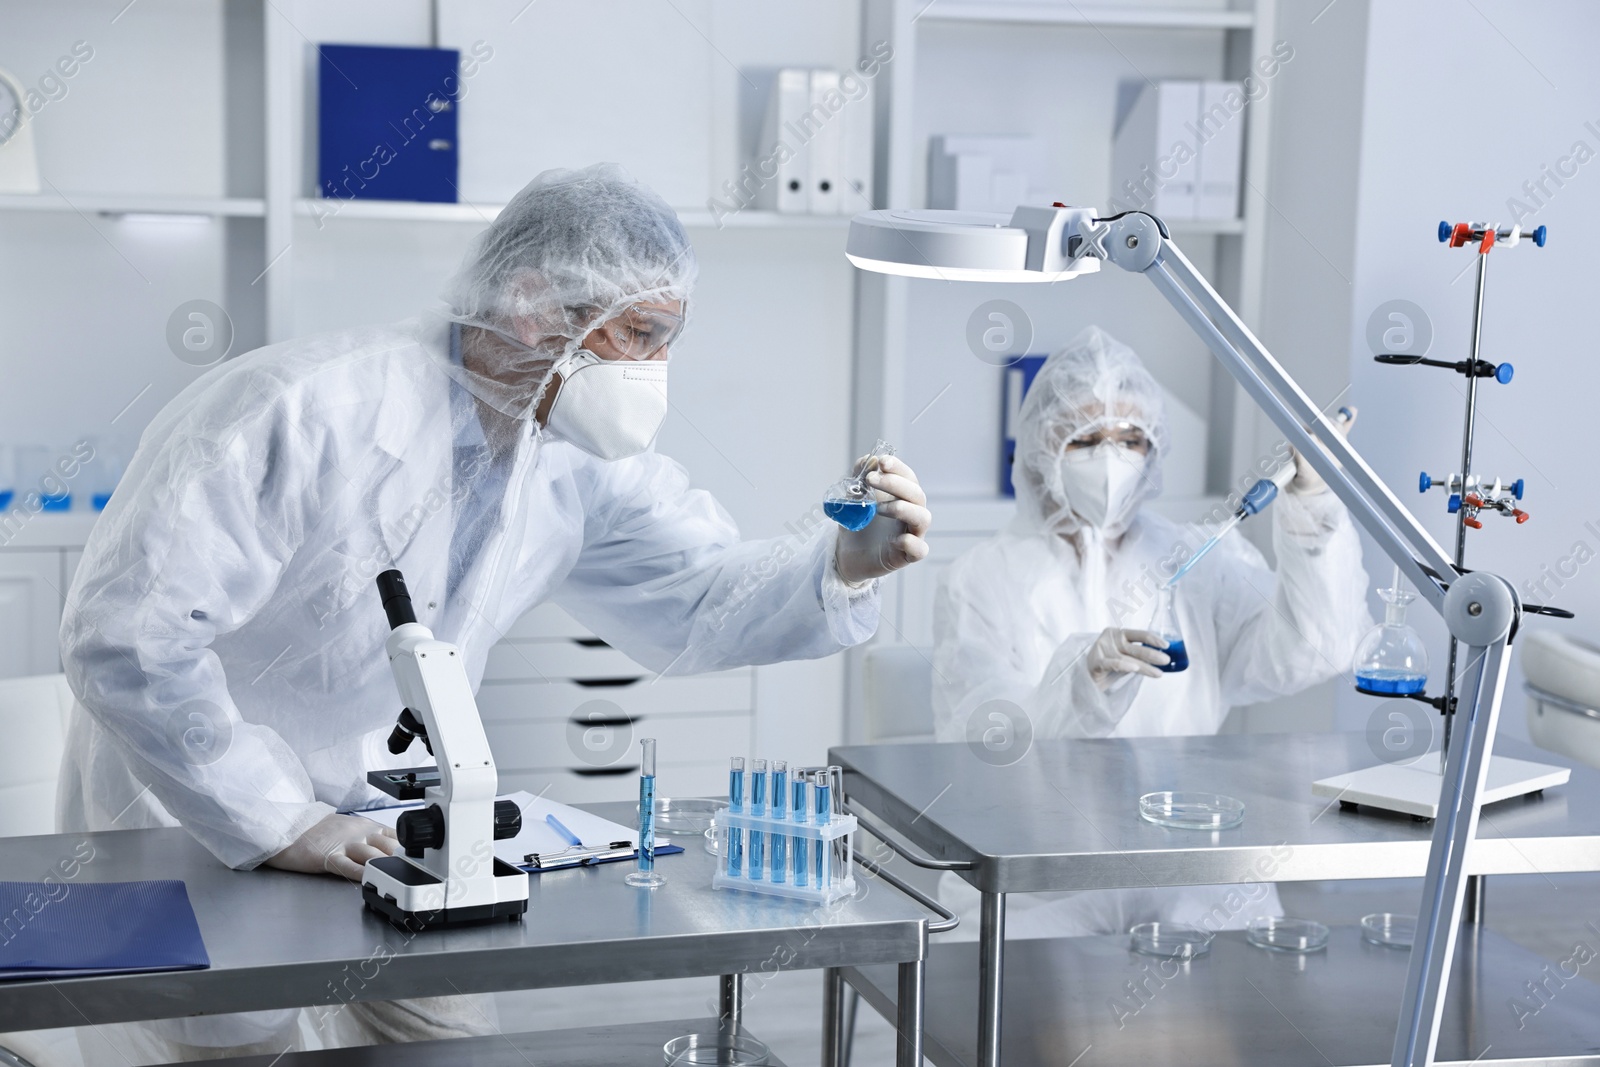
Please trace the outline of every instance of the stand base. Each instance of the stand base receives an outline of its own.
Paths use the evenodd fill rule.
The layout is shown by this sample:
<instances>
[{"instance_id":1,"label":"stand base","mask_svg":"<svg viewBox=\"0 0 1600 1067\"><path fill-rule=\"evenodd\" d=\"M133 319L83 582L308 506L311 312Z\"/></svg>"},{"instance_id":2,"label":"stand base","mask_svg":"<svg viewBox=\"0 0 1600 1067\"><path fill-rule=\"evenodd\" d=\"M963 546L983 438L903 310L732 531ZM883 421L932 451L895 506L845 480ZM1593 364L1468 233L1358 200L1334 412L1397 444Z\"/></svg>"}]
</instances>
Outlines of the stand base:
<instances>
[{"instance_id":1,"label":"stand base","mask_svg":"<svg viewBox=\"0 0 1600 1067\"><path fill-rule=\"evenodd\" d=\"M1442 779L1440 755L1436 750L1418 758L1414 763L1379 765L1318 780L1311 785L1313 794L1353 805L1359 805L1430 819L1436 818ZM1565 784L1570 779L1571 769L1491 754L1487 780L1479 801L1485 805Z\"/></svg>"}]
</instances>

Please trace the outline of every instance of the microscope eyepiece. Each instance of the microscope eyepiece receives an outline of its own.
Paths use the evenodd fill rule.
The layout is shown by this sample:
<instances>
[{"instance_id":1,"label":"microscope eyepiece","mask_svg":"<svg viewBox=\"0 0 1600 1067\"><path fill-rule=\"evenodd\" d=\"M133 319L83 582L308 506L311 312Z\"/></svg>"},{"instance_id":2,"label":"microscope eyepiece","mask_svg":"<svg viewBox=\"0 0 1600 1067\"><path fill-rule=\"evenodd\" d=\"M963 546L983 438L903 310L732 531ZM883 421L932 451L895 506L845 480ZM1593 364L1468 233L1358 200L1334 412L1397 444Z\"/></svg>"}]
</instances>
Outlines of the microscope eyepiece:
<instances>
[{"instance_id":1,"label":"microscope eyepiece","mask_svg":"<svg viewBox=\"0 0 1600 1067\"><path fill-rule=\"evenodd\" d=\"M383 606L392 629L408 623L416 623L417 619L412 604L402 573L397 569L390 569L379 574L376 580Z\"/></svg>"}]
</instances>

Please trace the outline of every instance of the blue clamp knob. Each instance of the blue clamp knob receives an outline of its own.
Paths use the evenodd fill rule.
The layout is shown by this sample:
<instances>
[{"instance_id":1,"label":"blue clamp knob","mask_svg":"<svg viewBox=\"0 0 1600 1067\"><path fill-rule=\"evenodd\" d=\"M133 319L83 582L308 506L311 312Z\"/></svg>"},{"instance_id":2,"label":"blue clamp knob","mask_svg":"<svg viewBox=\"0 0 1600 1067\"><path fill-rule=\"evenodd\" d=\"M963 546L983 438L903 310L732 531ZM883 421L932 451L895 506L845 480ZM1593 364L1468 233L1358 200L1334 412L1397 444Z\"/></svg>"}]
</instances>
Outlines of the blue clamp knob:
<instances>
[{"instance_id":1,"label":"blue clamp knob","mask_svg":"<svg viewBox=\"0 0 1600 1067\"><path fill-rule=\"evenodd\" d=\"M1433 484L1431 477L1425 472L1419 473L1419 492L1425 492L1431 488Z\"/></svg>"},{"instance_id":2,"label":"blue clamp knob","mask_svg":"<svg viewBox=\"0 0 1600 1067\"><path fill-rule=\"evenodd\" d=\"M1523 499L1525 484L1524 479L1520 478L1511 483L1510 489L1514 497L1519 501Z\"/></svg>"},{"instance_id":3,"label":"blue clamp knob","mask_svg":"<svg viewBox=\"0 0 1600 1067\"><path fill-rule=\"evenodd\" d=\"M1452 234L1453 228L1451 224L1447 221L1441 221L1438 226L1438 240L1442 243L1447 242Z\"/></svg>"},{"instance_id":4,"label":"blue clamp knob","mask_svg":"<svg viewBox=\"0 0 1600 1067\"><path fill-rule=\"evenodd\" d=\"M1540 225L1532 232L1531 237L1536 246L1543 248L1546 243L1547 233L1547 229L1545 225Z\"/></svg>"},{"instance_id":5,"label":"blue clamp knob","mask_svg":"<svg viewBox=\"0 0 1600 1067\"><path fill-rule=\"evenodd\" d=\"M1514 368L1512 364L1508 363L1501 363L1496 368L1494 375L1496 381L1501 384L1509 384L1513 378L1514 372Z\"/></svg>"},{"instance_id":6,"label":"blue clamp knob","mask_svg":"<svg viewBox=\"0 0 1600 1067\"><path fill-rule=\"evenodd\" d=\"M1457 513L1460 509L1463 500L1459 494L1450 494L1447 504L1447 511L1451 514Z\"/></svg>"}]
</instances>

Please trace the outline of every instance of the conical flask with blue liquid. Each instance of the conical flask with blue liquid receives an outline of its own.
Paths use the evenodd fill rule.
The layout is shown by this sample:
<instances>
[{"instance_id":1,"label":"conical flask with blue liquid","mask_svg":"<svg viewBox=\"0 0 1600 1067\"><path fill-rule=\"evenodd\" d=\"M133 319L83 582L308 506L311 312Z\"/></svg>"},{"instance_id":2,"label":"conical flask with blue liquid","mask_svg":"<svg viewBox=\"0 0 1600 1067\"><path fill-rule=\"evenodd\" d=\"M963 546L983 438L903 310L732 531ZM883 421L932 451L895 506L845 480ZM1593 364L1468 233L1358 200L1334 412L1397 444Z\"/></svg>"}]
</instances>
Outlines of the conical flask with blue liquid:
<instances>
[{"instance_id":1,"label":"conical flask with blue liquid","mask_svg":"<svg viewBox=\"0 0 1600 1067\"><path fill-rule=\"evenodd\" d=\"M1416 595L1402 589L1397 576L1394 586L1377 590L1386 604L1384 622L1369 631L1358 646L1354 666L1357 690L1375 695L1390 696L1408 696L1425 692L1428 666L1426 649L1419 634L1406 621L1407 607Z\"/></svg>"}]
</instances>

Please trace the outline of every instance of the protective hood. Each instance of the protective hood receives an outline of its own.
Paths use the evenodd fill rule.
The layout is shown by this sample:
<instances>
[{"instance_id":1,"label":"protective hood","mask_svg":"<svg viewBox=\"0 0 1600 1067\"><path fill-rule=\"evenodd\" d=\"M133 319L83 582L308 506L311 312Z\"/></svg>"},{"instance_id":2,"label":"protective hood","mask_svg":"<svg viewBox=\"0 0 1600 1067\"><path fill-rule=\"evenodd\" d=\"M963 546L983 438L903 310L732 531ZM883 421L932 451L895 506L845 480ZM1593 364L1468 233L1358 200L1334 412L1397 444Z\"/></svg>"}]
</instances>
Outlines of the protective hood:
<instances>
[{"instance_id":1,"label":"protective hood","mask_svg":"<svg viewBox=\"0 0 1600 1067\"><path fill-rule=\"evenodd\" d=\"M1061 470L1067 443L1101 426L1127 421L1142 430L1151 442L1151 451L1131 491L1118 494L1115 510L1106 514L1100 530L1112 539L1125 532L1143 502L1159 494L1161 487L1161 464L1169 444L1161 389L1134 352L1097 326L1090 326L1046 361L1032 383L1020 410L1013 477L1018 499L1017 530L1026 533L1045 531L1071 535L1084 526L1089 507L1076 511Z\"/></svg>"},{"instance_id":2,"label":"protective hood","mask_svg":"<svg viewBox=\"0 0 1600 1067\"><path fill-rule=\"evenodd\" d=\"M697 272L696 260L678 216L662 198L614 164L598 164L579 170L545 171L519 192L475 242L447 291L448 318L470 329L463 331L463 362L449 370L478 400L511 419L531 419L550 384L553 367L580 347L590 331L637 303L683 301L685 315Z\"/></svg>"}]
</instances>

